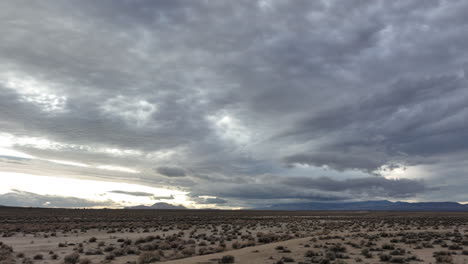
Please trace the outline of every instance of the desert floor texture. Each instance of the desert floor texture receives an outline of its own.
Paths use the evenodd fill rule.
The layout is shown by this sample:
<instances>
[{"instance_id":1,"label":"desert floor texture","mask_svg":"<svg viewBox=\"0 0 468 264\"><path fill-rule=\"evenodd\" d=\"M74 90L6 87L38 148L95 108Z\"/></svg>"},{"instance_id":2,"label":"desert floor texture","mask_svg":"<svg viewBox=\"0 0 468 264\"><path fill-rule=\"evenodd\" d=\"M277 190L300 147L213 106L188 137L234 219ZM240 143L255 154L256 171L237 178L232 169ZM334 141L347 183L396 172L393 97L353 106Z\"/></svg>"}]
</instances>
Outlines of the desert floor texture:
<instances>
[{"instance_id":1,"label":"desert floor texture","mask_svg":"<svg viewBox=\"0 0 468 264\"><path fill-rule=\"evenodd\" d=\"M366 212L250 211L186 210L121 210L0 208L0 264L19 263L58 263L73 264L102 263L189 263L211 264L220 263L272 264L289 263L322 263L468 263L468 213L400 212Z\"/></svg>"}]
</instances>

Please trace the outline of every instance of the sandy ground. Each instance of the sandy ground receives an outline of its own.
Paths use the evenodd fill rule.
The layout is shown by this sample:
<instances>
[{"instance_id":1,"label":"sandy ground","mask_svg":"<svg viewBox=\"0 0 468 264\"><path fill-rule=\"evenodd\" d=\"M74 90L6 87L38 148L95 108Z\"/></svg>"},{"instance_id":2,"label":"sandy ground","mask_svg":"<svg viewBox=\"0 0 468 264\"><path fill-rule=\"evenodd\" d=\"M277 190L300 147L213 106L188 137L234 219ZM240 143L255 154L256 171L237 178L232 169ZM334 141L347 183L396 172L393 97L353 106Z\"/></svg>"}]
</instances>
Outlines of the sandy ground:
<instances>
[{"instance_id":1,"label":"sandy ground","mask_svg":"<svg viewBox=\"0 0 468 264\"><path fill-rule=\"evenodd\" d=\"M310 259L303 256L310 249L303 246L307 244L314 246L314 243L310 241L313 237L307 237L305 238L296 239L263 245L225 252L177 260L164 262L168 264L216 264L224 255L231 255L235 257L235 263L256 264L269 264L276 263L284 257L289 257L296 260L290 263L296 263L300 262L309 263ZM439 247L432 249L423 249L415 250L408 247L402 247L409 250L419 257L420 261L415 261L412 263L436 263L432 254L434 251L443 250L443 248ZM372 258L367 259L362 257L362 262L358 262L353 258L360 255L360 250L354 250L348 247L347 252L351 258L342 260L346 263L387 263L380 261L377 255ZM462 255L453 255L453 263L468 263L468 256ZM278 246L282 246L291 250L291 253L284 253L276 249ZM328 242L341 242L336 240L331 240ZM383 242L386 243L390 241L388 240Z\"/></svg>"},{"instance_id":2,"label":"sandy ground","mask_svg":"<svg viewBox=\"0 0 468 264\"><path fill-rule=\"evenodd\" d=\"M341 259L346 263L386 263L380 261L377 253L373 254L373 258L365 258L360 254L361 250L351 247L345 243L359 240L349 232L330 232L329 236L339 235L343 239L318 239L320 235L311 236L266 244L233 250L228 250L218 253L191 257L175 260L164 261L164 263L173 264L187 264L191 263L208 264L216 264L223 256L230 255L234 256L236 263L255 264L273 264L286 257L294 259L294 263L311 263L311 258L305 257L305 253L309 250L320 251L321 248L316 248L317 245L322 246L326 244L333 244L338 243L344 245L349 259ZM74 246L82 242L85 248L92 247L94 243L87 242L92 237L96 237L98 242L103 242L107 245L118 246L117 238L134 239L142 237L143 233L130 233L108 234L104 231L99 231L93 230L85 234L65 235L59 234L54 238L35 237L32 235L27 235L0 239L4 243L13 247L14 251L24 253L26 257L32 258L38 254L44 254L44 260L35 260L34 263L63 263L64 257L74 251ZM421 261L413 261L413 263L436 263L432 252L447 250L437 245L432 248L414 249L414 246L395 243L395 244L417 256ZM138 261L138 256L123 256L106 262L109 263L125 263L134 261ZM454 263L468 263L468 257L459 253L452 256ZM104 256L82 256L89 259L94 263L98 263L104 261ZM47 259L51 250L59 256L57 260ZM378 245L389 244L391 238L379 240ZM447 229L442 230L431 230L429 231L444 234L453 230ZM59 248L58 243L68 243L67 248ZM160 232L144 233L145 236L162 234ZM282 252L285 250L278 250L278 245L292 252ZM165 234L167 235L175 233L179 230L174 230ZM425 232L416 229L411 232ZM357 256L361 258L361 262L356 261ZM379 234L379 232L366 233L369 234ZM393 232L385 232L391 234Z\"/></svg>"},{"instance_id":3,"label":"sandy ground","mask_svg":"<svg viewBox=\"0 0 468 264\"><path fill-rule=\"evenodd\" d=\"M340 214L335 212L329 215L323 214L284 212L282 216L275 212L242 212L238 214L218 212L199 213L195 212L170 212L160 213L113 211L69 212L65 210L63 219L41 213L32 217L27 212L22 216L15 213L2 216L0 211L0 264L30 263L48 264L70 263L65 257L75 252L80 256L75 264L104 263L124 264L129 263L139 264L160 262L169 263L183 263L218 264L223 256L231 255L236 259L234 263L261 264L294 263L298 264L313 263L455 263L468 263L468 214L440 215L392 213ZM145 254L156 255L155 259L142 258Z\"/></svg>"}]
</instances>

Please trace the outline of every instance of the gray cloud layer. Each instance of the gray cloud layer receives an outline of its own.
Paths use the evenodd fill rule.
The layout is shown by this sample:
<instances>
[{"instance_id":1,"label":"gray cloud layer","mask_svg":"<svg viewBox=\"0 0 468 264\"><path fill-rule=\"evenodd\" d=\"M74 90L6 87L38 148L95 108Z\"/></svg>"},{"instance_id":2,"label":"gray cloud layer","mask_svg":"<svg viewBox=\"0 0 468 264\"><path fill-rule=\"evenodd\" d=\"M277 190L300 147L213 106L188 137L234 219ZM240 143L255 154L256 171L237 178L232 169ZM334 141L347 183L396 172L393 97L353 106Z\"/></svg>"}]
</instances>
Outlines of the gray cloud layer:
<instances>
[{"instance_id":1,"label":"gray cloud layer","mask_svg":"<svg viewBox=\"0 0 468 264\"><path fill-rule=\"evenodd\" d=\"M114 190L109 192L112 193L123 194L127 195L140 197L143 196L143 197L148 196L152 196L155 194L144 192L132 192L120 190Z\"/></svg>"},{"instance_id":2,"label":"gray cloud layer","mask_svg":"<svg viewBox=\"0 0 468 264\"><path fill-rule=\"evenodd\" d=\"M287 185L298 186L306 186L324 191L342 192L345 191L356 192L361 194L365 194L370 197L392 197L399 198L410 197L419 194L428 190L428 189L422 181L411 180L407 179L386 179L382 177L372 177L348 179L340 181L325 177L314 178L298 177L285 179L283 182Z\"/></svg>"},{"instance_id":3,"label":"gray cloud layer","mask_svg":"<svg viewBox=\"0 0 468 264\"><path fill-rule=\"evenodd\" d=\"M16 149L51 159L65 159L92 164L117 164L141 171L138 175L111 175L119 180L138 181L146 184L178 187L187 191L194 197L206 195L224 199L234 205L248 205L254 200L314 200L396 198L467 200L454 189L467 184L468 126L467 58L468 26L467 1L194 1L90 1L32 2L19 0L0 2L0 33L7 37L0 44L0 132L20 137L45 138L54 144L16 143ZM397 181L390 181L376 175L383 169L404 168L418 168L419 173ZM282 175L273 181L265 175ZM308 185L292 184L299 179Z\"/></svg>"},{"instance_id":4,"label":"gray cloud layer","mask_svg":"<svg viewBox=\"0 0 468 264\"><path fill-rule=\"evenodd\" d=\"M91 207L105 207L107 206L112 207L118 205L112 201L94 201L72 197L68 197L49 195L42 195L34 193L17 190L13 190L13 192L8 193L0 195L0 205L16 206L39 207L50 207L54 208L58 207L63 208Z\"/></svg>"},{"instance_id":5,"label":"gray cloud layer","mask_svg":"<svg viewBox=\"0 0 468 264\"><path fill-rule=\"evenodd\" d=\"M184 169L175 167L159 167L155 169L157 172L165 176L172 177L182 177L186 176L186 173Z\"/></svg>"}]
</instances>

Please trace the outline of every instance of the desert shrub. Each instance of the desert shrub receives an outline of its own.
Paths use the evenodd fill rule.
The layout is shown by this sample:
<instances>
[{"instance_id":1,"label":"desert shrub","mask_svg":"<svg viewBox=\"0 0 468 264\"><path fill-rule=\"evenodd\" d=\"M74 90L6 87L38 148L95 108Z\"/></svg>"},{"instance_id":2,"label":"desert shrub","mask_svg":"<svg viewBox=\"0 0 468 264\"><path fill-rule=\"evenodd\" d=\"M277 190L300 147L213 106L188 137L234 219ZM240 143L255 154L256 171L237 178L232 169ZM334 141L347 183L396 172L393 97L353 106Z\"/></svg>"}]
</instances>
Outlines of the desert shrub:
<instances>
[{"instance_id":1,"label":"desert shrub","mask_svg":"<svg viewBox=\"0 0 468 264\"><path fill-rule=\"evenodd\" d=\"M215 247L214 250L214 251L218 253L221 252L225 251L225 248L221 247L217 246L219 247Z\"/></svg>"},{"instance_id":2,"label":"desert shrub","mask_svg":"<svg viewBox=\"0 0 468 264\"><path fill-rule=\"evenodd\" d=\"M456 244L453 244L448 247L450 250L460 250L464 249L460 246Z\"/></svg>"},{"instance_id":3,"label":"desert shrub","mask_svg":"<svg viewBox=\"0 0 468 264\"><path fill-rule=\"evenodd\" d=\"M416 255L412 255L408 257L405 259L408 261L421 261Z\"/></svg>"},{"instance_id":4,"label":"desert shrub","mask_svg":"<svg viewBox=\"0 0 468 264\"><path fill-rule=\"evenodd\" d=\"M195 254L196 253L195 248L191 247L187 248L186 248L182 250L182 254L185 256L191 256Z\"/></svg>"},{"instance_id":5,"label":"desert shrub","mask_svg":"<svg viewBox=\"0 0 468 264\"><path fill-rule=\"evenodd\" d=\"M138 238L137 240L136 238L135 245L137 245L143 243L147 242L146 241L145 238Z\"/></svg>"},{"instance_id":6,"label":"desert shrub","mask_svg":"<svg viewBox=\"0 0 468 264\"><path fill-rule=\"evenodd\" d=\"M336 259L336 253L333 251L328 251L325 253L325 257L330 260L332 260L332 261Z\"/></svg>"},{"instance_id":7,"label":"desert shrub","mask_svg":"<svg viewBox=\"0 0 468 264\"><path fill-rule=\"evenodd\" d=\"M116 256L115 255L115 254L111 252L112 253L107 254L105 257L106 260L114 260Z\"/></svg>"},{"instance_id":8,"label":"desert shrub","mask_svg":"<svg viewBox=\"0 0 468 264\"><path fill-rule=\"evenodd\" d=\"M333 263L335 264L348 264L343 260L338 260Z\"/></svg>"},{"instance_id":9,"label":"desert shrub","mask_svg":"<svg viewBox=\"0 0 468 264\"><path fill-rule=\"evenodd\" d=\"M314 263L325 264L330 264L331 262L331 260L327 258L320 258L319 260L318 258L316 262L312 262Z\"/></svg>"},{"instance_id":10,"label":"desert shrub","mask_svg":"<svg viewBox=\"0 0 468 264\"><path fill-rule=\"evenodd\" d=\"M401 249L396 249L398 250L394 250L390 252L390 255L404 255L406 251L407 250Z\"/></svg>"},{"instance_id":11,"label":"desert shrub","mask_svg":"<svg viewBox=\"0 0 468 264\"><path fill-rule=\"evenodd\" d=\"M392 257L390 261L390 262L395 263L404 263L406 262L404 258L402 257Z\"/></svg>"},{"instance_id":12,"label":"desert shrub","mask_svg":"<svg viewBox=\"0 0 468 264\"><path fill-rule=\"evenodd\" d=\"M141 250L146 251L151 251L155 250L159 248L159 245L154 243L147 243L143 244L139 244L138 248Z\"/></svg>"},{"instance_id":13,"label":"desert shrub","mask_svg":"<svg viewBox=\"0 0 468 264\"><path fill-rule=\"evenodd\" d=\"M431 243L425 242L423 242L422 245L424 248L434 248L434 247Z\"/></svg>"},{"instance_id":14,"label":"desert shrub","mask_svg":"<svg viewBox=\"0 0 468 264\"><path fill-rule=\"evenodd\" d=\"M108 247L107 245L104 249L104 252L110 252L114 250L116 248L114 246L110 245Z\"/></svg>"},{"instance_id":15,"label":"desert shrub","mask_svg":"<svg viewBox=\"0 0 468 264\"><path fill-rule=\"evenodd\" d=\"M86 258L82 259L81 259L79 263L80 264L91 264L92 262L90 259Z\"/></svg>"},{"instance_id":16,"label":"desert shrub","mask_svg":"<svg viewBox=\"0 0 468 264\"><path fill-rule=\"evenodd\" d=\"M131 245L132 244L132 240L130 239L126 239L123 241L121 241L123 245Z\"/></svg>"},{"instance_id":17,"label":"desert shrub","mask_svg":"<svg viewBox=\"0 0 468 264\"><path fill-rule=\"evenodd\" d=\"M434 252L433 255L434 257L437 256L451 255L452 254L448 251L436 251L438 252Z\"/></svg>"},{"instance_id":18,"label":"desert shrub","mask_svg":"<svg viewBox=\"0 0 468 264\"><path fill-rule=\"evenodd\" d=\"M289 257L284 257L282 258L283 262L295 262L295 260L293 258Z\"/></svg>"},{"instance_id":19,"label":"desert shrub","mask_svg":"<svg viewBox=\"0 0 468 264\"><path fill-rule=\"evenodd\" d=\"M139 254L139 250L137 248L129 246L125 246L127 247L124 247L124 250L127 255L137 255Z\"/></svg>"},{"instance_id":20,"label":"desert shrub","mask_svg":"<svg viewBox=\"0 0 468 264\"><path fill-rule=\"evenodd\" d=\"M312 250L308 250L305 254L304 256L307 257L312 257L320 255L316 252Z\"/></svg>"},{"instance_id":21,"label":"desert shrub","mask_svg":"<svg viewBox=\"0 0 468 264\"><path fill-rule=\"evenodd\" d=\"M93 243L97 241L97 238L95 237L91 237L88 241L88 242Z\"/></svg>"},{"instance_id":22,"label":"desert shrub","mask_svg":"<svg viewBox=\"0 0 468 264\"><path fill-rule=\"evenodd\" d=\"M329 248L330 251L337 252L346 252L346 247L345 247L340 244L336 244L330 247Z\"/></svg>"},{"instance_id":23,"label":"desert shrub","mask_svg":"<svg viewBox=\"0 0 468 264\"><path fill-rule=\"evenodd\" d=\"M114 253L115 257L119 257L125 255L126 251L122 248L118 248L120 249L116 249L113 251L112 252L113 255Z\"/></svg>"},{"instance_id":24,"label":"desert shrub","mask_svg":"<svg viewBox=\"0 0 468 264\"><path fill-rule=\"evenodd\" d=\"M170 244L166 242L163 242L155 245L157 245L156 249L157 248L164 250L168 250L173 248L174 247Z\"/></svg>"},{"instance_id":25,"label":"desert shrub","mask_svg":"<svg viewBox=\"0 0 468 264\"><path fill-rule=\"evenodd\" d=\"M453 259L451 255L436 255L435 258L437 263L453 263Z\"/></svg>"},{"instance_id":26,"label":"desert shrub","mask_svg":"<svg viewBox=\"0 0 468 264\"><path fill-rule=\"evenodd\" d=\"M274 248L277 250L283 250L286 248L284 246L280 245L279 245Z\"/></svg>"},{"instance_id":27,"label":"desert shrub","mask_svg":"<svg viewBox=\"0 0 468 264\"><path fill-rule=\"evenodd\" d=\"M384 244L383 246L382 244L382 249L387 250L394 250L394 248L395 248L393 244Z\"/></svg>"},{"instance_id":28,"label":"desert shrub","mask_svg":"<svg viewBox=\"0 0 468 264\"><path fill-rule=\"evenodd\" d=\"M32 264L35 262L31 259L29 258L25 258L22 260L22 264ZM15 263L14 261L13 263Z\"/></svg>"},{"instance_id":29,"label":"desert shrub","mask_svg":"<svg viewBox=\"0 0 468 264\"><path fill-rule=\"evenodd\" d=\"M234 243L233 241L232 247L233 249L237 249L241 248L241 246L240 242L236 241Z\"/></svg>"},{"instance_id":30,"label":"desert shrub","mask_svg":"<svg viewBox=\"0 0 468 264\"><path fill-rule=\"evenodd\" d=\"M381 261L390 261L392 257L390 256L392 255L386 254L382 254L379 256Z\"/></svg>"},{"instance_id":31,"label":"desert shrub","mask_svg":"<svg viewBox=\"0 0 468 264\"><path fill-rule=\"evenodd\" d=\"M157 252L144 252L140 254L138 258L138 264L145 264L154 262L159 261L160 261L161 257L160 256Z\"/></svg>"},{"instance_id":32,"label":"desert shrub","mask_svg":"<svg viewBox=\"0 0 468 264\"><path fill-rule=\"evenodd\" d=\"M65 256L64 259L64 263L67 264L74 264L78 263L80 256L78 253L75 252Z\"/></svg>"},{"instance_id":33,"label":"desert shrub","mask_svg":"<svg viewBox=\"0 0 468 264\"><path fill-rule=\"evenodd\" d=\"M234 263L235 259L234 256L230 255L226 255L224 256L220 259L219 263Z\"/></svg>"},{"instance_id":34,"label":"desert shrub","mask_svg":"<svg viewBox=\"0 0 468 264\"><path fill-rule=\"evenodd\" d=\"M35 260L42 260L43 259L43 255L41 254L37 254L32 258Z\"/></svg>"},{"instance_id":35,"label":"desert shrub","mask_svg":"<svg viewBox=\"0 0 468 264\"><path fill-rule=\"evenodd\" d=\"M280 240L281 238L282 237L276 234L272 233L265 234L260 232L257 234L258 239L257 239L259 243L269 243Z\"/></svg>"},{"instance_id":36,"label":"desert shrub","mask_svg":"<svg viewBox=\"0 0 468 264\"><path fill-rule=\"evenodd\" d=\"M1 242L0 243L0 263L10 264L11 263L15 263L15 262L13 258L13 251L12 247L6 245Z\"/></svg>"},{"instance_id":37,"label":"desert shrub","mask_svg":"<svg viewBox=\"0 0 468 264\"><path fill-rule=\"evenodd\" d=\"M372 258L372 253L370 253L369 249L366 248L361 250L361 254L366 258Z\"/></svg>"}]
</instances>

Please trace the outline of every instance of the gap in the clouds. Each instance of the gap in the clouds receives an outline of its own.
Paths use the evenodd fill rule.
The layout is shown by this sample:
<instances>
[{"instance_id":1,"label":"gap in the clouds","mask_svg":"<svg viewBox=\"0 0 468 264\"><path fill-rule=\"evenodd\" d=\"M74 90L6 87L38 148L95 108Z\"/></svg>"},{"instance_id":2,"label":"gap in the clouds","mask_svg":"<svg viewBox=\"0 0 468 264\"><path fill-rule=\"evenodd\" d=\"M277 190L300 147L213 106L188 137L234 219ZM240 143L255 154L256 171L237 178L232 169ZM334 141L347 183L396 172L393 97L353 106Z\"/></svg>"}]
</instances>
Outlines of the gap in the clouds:
<instances>
[{"instance_id":1,"label":"gap in the clouds","mask_svg":"<svg viewBox=\"0 0 468 264\"><path fill-rule=\"evenodd\" d=\"M348 170L340 171L332 169L325 167L321 167L306 165L298 164L292 167L282 168L278 168L278 173L286 177L302 176L317 177L331 177L335 179L341 180L353 178L360 178L369 176L369 173L358 170Z\"/></svg>"},{"instance_id":2,"label":"gap in the clouds","mask_svg":"<svg viewBox=\"0 0 468 264\"><path fill-rule=\"evenodd\" d=\"M23 73L15 72L4 72L1 74L2 80L0 83L5 87L15 91L20 95L20 102L27 102L36 105L42 112L54 112L59 113L65 111L65 107L67 100L66 96L59 94L55 94L57 84L49 81L33 77Z\"/></svg>"},{"instance_id":3,"label":"gap in the clouds","mask_svg":"<svg viewBox=\"0 0 468 264\"><path fill-rule=\"evenodd\" d=\"M74 166L81 167L90 167L89 165L82 163L70 161L64 160L46 160L48 161L59 164Z\"/></svg>"},{"instance_id":4,"label":"gap in the clouds","mask_svg":"<svg viewBox=\"0 0 468 264\"><path fill-rule=\"evenodd\" d=\"M160 201L165 201L174 204L180 204L189 207L196 207L196 204L188 199L186 192L127 183L66 178L45 176L11 172L0 172L0 176L2 180L2 184L0 187L0 194L4 194L12 192L19 191L32 193L40 195L50 195L64 197L73 197L87 200L100 202L111 201L118 207L141 205L150 205ZM128 195L124 193L147 193L153 195L138 196L140 195ZM115 190L121 190L121 193L116 193Z\"/></svg>"},{"instance_id":5,"label":"gap in the clouds","mask_svg":"<svg viewBox=\"0 0 468 264\"><path fill-rule=\"evenodd\" d=\"M7 157L17 158L24 159L34 159L35 157L26 153L25 153L8 148L4 148L0 147L0 156Z\"/></svg>"},{"instance_id":6,"label":"gap in the clouds","mask_svg":"<svg viewBox=\"0 0 468 264\"><path fill-rule=\"evenodd\" d=\"M31 145L39 149L58 149L67 147L71 147L68 145L50 141L42 138L24 137L25 138L16 137L10 134L4 133L0 133L0 157L4 157L10 159L14 159L18 158L23 159L32 159L55 163L64 165L80 167L94 168L104 170L108 170L135 174L141 172L137 169L111 164L95 164L94 166L76 161L51 159L46 159L28 154L14 149L15 145L23 146L21 145L29 146ZM139 152L130 150L124 150L109 148L105 148L100 150L101 152L116 156L129 155L142 155ZM86 146L79 146L81 150Z\"/></svg>"}]
</instances>

